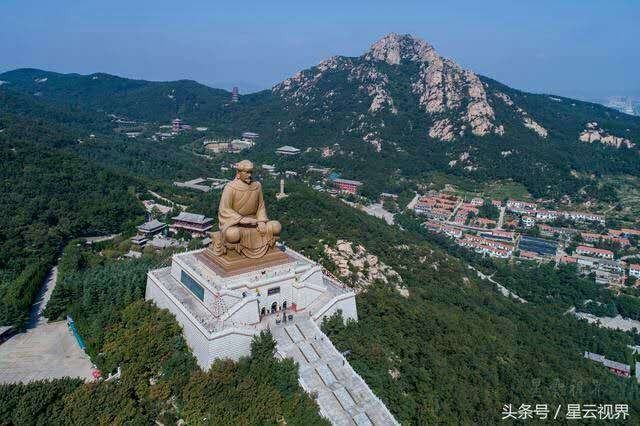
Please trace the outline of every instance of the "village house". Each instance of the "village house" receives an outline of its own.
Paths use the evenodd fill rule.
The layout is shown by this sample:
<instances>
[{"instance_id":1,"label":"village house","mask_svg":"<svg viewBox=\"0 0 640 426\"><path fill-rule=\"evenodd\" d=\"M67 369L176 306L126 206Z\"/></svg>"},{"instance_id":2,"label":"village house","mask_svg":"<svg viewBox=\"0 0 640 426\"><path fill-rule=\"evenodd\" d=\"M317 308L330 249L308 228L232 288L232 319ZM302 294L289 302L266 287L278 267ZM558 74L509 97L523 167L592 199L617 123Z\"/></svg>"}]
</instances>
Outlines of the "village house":
<instances>
[{"instance_id":1,"label":"village house","mask_svg":"<svg viewBox=\"0 0 640 426\"><path fill-rule=\"evenodd\" d=\"M505 259L510 257L512 253L512 250L503 249L498 247L494 247L487 245L474 241L466 239L462 239L459 243L460 246L469 248L474 249L474 251L480 254L486 254L492 257L503 258Z\"/></svg>"},{"instance_id":2,"label":"village house","mask_svg":"<svg viewBox=\"0 0 640 426\"><path fill-rule=\"evenodd\" d=\"M622 228L621 231L623 236L627 238L632 237L630 236L636 237L640 237L640 230L630 229L626 228Z\"/></svg>"},{"instance_id":3,"label":"village house","mask_svg":"<svg viewBox=\"0 0 640 426\"><path fill-rule=\"evenodd\" d=\"M506 205L506 210L518 213L523 213L534 212L537 208L537 204L524 201L509 199Z\"/></svg>"},{"instance_id":4,"label":"village house","mask_svg":"<svg viewBox=\"0 0 640 426\"><path fill-rule=\"evenodd\" d=\"M474 235L466 234L463 239L458 242L460 246L474 249L477 253L486 254L492 257L504 258L508 258L512 255L514 247L513 245L491 240Z\"/></svg>"},{"instance_id":5,"label":"village house","mask_svg":"<svg viewBox=\"0 0 640 426\"><path fill-rule=\"evenodd\" d=\"M541 258L540 257L537 253L529 251L523 250L521 250L519 256L521 258L527 260L538 260Z\"/></svg>"},{"instance_id":6,"label":"village house","mask_svg":"<svg viewBox=\"0 0 640 426\"><path fill-rule=\"evenodd\" d=\"M614 259L614 254L611 250L601 249L593 247L581 245L576 248L576 253L580 255L595 257L606 259Z\"/></svg>"},{"instance_id":7,"label":"village house","mask_svg":"<svg viewBox=\"0 0 640 426\"><path fill-rule=\"evenodd\" d=\"M441 232L450 237L457 239L462 238L463 234L462 229L452 226L443 224L435 220L430 219L426 223L427 229L434 232Z\"/></svg>"},{"instance_id":8,"label":"village house","mask_svg":"<svg viewBox=\"0 0 640 426\"><path fill-rule=\"evenodd\" d=\"M560 263L569 264L575 264L577 263L577 259L576 257L568 256L561 256L559 260Z\"/></svg>"},{"instance_id":9,"label":"village house","mask_svg":"<svg viewBox=\"0 0 640 426\"><path fill-rule=\"evenodd\" d=\"M558 219L560 216L560 212L549 210L537 210L535 214L537 219L541 221L552 221Z\"/></svg>"},{"instance_id":10,"label":"village house","mask_svg":"<svg viewBox=\"0 0 640 426\"><path fill-rule=\"evenodd\" d=\"M538 227L540 231L540 236L552 237L554 236L555 232L554 228L548 225L544 224L539 224Z\"/></svg>"},{"instance_id":11,"label":"village house","mask_svg":"<svg viewBox=\"0 0 640 426\"><path fill-rule=\"evenodd\" d=\"M338 187L340 191L353 194L357 194L358 190L363 184L362 182L354 180L343 179L339 178L335 178L333 181L334 185Z\"/></svg>"},{"instance_id":12,"label":"village house","mask_svg":"<svg viewBox=\"0 0 640 426\"><path fill-rule=\"evenodd\" d=\"M481 232L480 236L491 239L512 243L516 235L512 232L494 229L489 232Z\"/></svg>"},{"instance_id":13,"label":"village house","mask_svg":"<svg viewBox=\"0 0 640 426\"><path fill-rule=\"evenodd\" d=\"M451 215L451 211L446 209L440 208L434 208L426 212L427 215L432 218L443 221L447 221Z\"/></svg>"},{"instance_id":14,"label":"village house","mask_svg":"<svg viewBox=\"0 0 640 426\"><path fill-rule=\"evenodd\" d=\"M629 268L629 276L632 276L636 278L640 278L640 264L631 264Z\"/></svg>"},{"instance_id":15,"label":"village house","mask_svg":"<svg viewBox=\"0 0 640 426\"><path fill-rule=\"evenodd\" d=\"M585 212L562 212L564 217L575 221L587 221L598 222L604 225L605 223L605 217L601 215L594 214Z\"/></svg>"},{"instance_id":16,"label":"village house","mask_svg":"<svg viewBox=\"0 0 640 426\"><path fill-rule=\"evenodd\" d=\"M475 205L468 204L464 204L460 206L459 211L465 211L468 213L474 213L476 216L479 212L479 209L474 206ZM455 202L454 205L452 206L455 206Z\"/></svg>"},{"instance_id":17,"label":"village house","mask_svg":"<svg viewBox=\"0 0 640 426\"><path fill-rule=\"evenodd\" d=\"M631 374L630 365L621 363L615 361L609 360L602 355L585 351L584 357L591 360L602 364L606 367L613 373L621 377L630 377Z\"/></svg>"},{"instance_id":18,"label":"village house","mask_svg":"<svg viewBox=\"0 0 640 426\"><path fill-rule=\"evenodd\" d=\"M585 232L581 232L581 237L583 241L591 243L596 243L600 241L600 240L614 243L619 244L622 248L630 246L630 242L627 238L617 237L619 236L605 235Z\"/></svg>"}]
</instances>

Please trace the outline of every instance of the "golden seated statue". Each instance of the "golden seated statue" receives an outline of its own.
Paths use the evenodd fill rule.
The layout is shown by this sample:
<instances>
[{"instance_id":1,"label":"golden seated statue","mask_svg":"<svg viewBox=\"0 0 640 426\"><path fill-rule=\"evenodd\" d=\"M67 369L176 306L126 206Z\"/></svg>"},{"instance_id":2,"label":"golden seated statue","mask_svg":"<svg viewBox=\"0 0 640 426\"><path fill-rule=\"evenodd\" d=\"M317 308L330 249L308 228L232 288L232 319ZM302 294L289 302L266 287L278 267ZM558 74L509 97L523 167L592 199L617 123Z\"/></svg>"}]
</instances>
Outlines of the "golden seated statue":
<instances>
[{"instance_id":1,"label":"golden seated statue","mask_svg":"<svg viewBox=\"0 0 640 426\"><path fill-rule=\"evenodd\" d=\"M227 272L250 268L255 269L271 264L281 263L288 260L288 256L274 247L282 229L278 221L268 219L261 184L252 180L253 164L247 160L242 160L236 166L237 172L234 180L225 185L220 201L218 213L219 231L211 234L212 242L205 252L206 256Z\"/></svg>"}]
</instances>

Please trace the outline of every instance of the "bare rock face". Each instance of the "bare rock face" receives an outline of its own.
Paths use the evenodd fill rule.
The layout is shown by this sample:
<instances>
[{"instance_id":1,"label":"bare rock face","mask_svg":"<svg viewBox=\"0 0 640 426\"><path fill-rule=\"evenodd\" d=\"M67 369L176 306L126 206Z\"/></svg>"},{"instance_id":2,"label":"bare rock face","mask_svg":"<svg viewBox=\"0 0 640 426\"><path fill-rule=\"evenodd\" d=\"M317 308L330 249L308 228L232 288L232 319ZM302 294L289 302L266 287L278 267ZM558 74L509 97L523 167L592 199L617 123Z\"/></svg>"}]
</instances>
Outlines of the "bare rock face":
<instances>
[{"instance_id":1,"label":"bare rock face","mask_svg":"<svg viewBox=\"0 0 640 426\"><path fill-rule=\"evenodd\" d=\"M515 107L516 111L520 114L523 120L523 125L533 131L537 134L542 138L546 138L548 134L547 130L533 119L528 113L521 108L516 106L510 97L506 93L498 92L493 95L503 101L507 106L511 107Z\"/></svg>"},{"instance_id":2,"label":"bare rock face","mask_svg":"<svg viewBox=\"0 0 640 426\"><path fill-rule=\"evenodd\" d=\"M400 64L401 60L405 59L417 62L429 62L439 57L432 46L423 40L418 39L407 35L401 35L394 33L390 33L373 44L370 49L363 57L368 60L377 60L386 62L391 65L396 65Z\"/></svg>"},{"instance_id":3,"label":"bare rock face","mask_svg":"<svg viewBox=\"0 0 640 426\"><path fill-rule=\"evenodd\" d=\"M397 114L397 110L391 97L386 88L389 82L388 77L369 64L363 64L352 69L349 75L349 81L356 81L359 85L359 89L367 94L372 100L368 111L372 113L379 111L387 106L392 114Z\"/></svg>"},{"instance_id":4,"label":"bare rock face","mask_svg":"<svg viewBox=\"0 0 640 426\"><path fill-rule=\"evenodd\" d=\"M429 130L429 137L440 140L445 141L450 141L455 138L454 131L454 127L449 119L436 120Z\"/></svg>"},{"instance_id":5,"label":"bare rock face","mask_svg":"<svg viewBox=\"0 0 640 426\"><path fill-rule=\"evenodd\" d=\"M603 144L617 148L624 146L631 148L635 147L635 144L626 138L615 136L610 134L599 126L597 122L589 122L579 136L580 141L588 143L599 142Z\"/></svg>"},{"instance_id":6,"label":"bare rock face","mask_svg":"<svg viewBox=\"0 0 640 426\"><path fill-rule=\"evenodd\" d=\"M528 116L524 116L523 118L523 122L524 126L532 130L536 133L542 138L546 138L548 133L546 129L536 122L530 117Z\"/></svg>"},{"instance_id":7,"label":"bare rock face","mask_svg":"<svg viewBox=\"0 0 640 426\"><path fill-rule=\"evenodd\" d=\"M335 246L324 245L324 253L335 264L338 269L338 274L343 278L351 280L354 283L356 292L364 291L376 281L395 284L396 290L404 297L409 297L409 291L402 284L402 278L397 272L387 265L379 260L377 256L370 254L361 244L355 247L352 242L344 240L338 240Z\"/></svg>"},{"instance_id":8,"label":"bare rock face","mask_svg":"<svg viewBox=\"0 0 640 426\"><path fill-rule=\"evenodd\" d=\"M436 120L430 129L429 136L436 139L447 141L455 140L455 134L463 134L464 130L459 124L464 122L468 123L472 133L478 136L483 136L487 134L493 129L495 116L492 107L488 104L486 93L480 79L472 72L463 70L454 62L439 56L434 51L430 61L422 64L417 79L412 85L413 92L419 96L419 103L427 113L432 114L444 113L450 111L456 111L458 118L459 125L454 124L449 118ZM464 99L468 99L466 108L461 109Z\"/></svg>"}]
</instances>

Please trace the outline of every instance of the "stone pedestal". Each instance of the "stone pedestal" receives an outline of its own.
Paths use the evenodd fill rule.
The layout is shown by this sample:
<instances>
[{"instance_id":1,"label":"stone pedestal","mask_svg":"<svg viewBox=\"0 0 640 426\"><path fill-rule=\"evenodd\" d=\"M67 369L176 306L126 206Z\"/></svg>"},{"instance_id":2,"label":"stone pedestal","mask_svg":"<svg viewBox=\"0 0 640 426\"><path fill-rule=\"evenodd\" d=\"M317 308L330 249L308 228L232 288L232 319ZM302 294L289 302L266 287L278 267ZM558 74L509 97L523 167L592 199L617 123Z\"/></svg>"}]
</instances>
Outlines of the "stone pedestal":
<instances>
[{"instance_id":1,"label":"stone pedestal","mask_svg":"<svg viewBox=\"0 0 640 426\"><path fill-rule=\"evenodd\" d=\"M271 248L264 256L258 259L252 259L239 254L234 250L227 250L226 255L215 255L212 250L207 249L198 255L198 259L215 271L221 276L230 276L247 272L264 269L270 267L286 263L291 261L289 257L283 252L276 248Z\"/></svg>"}]
</instances>

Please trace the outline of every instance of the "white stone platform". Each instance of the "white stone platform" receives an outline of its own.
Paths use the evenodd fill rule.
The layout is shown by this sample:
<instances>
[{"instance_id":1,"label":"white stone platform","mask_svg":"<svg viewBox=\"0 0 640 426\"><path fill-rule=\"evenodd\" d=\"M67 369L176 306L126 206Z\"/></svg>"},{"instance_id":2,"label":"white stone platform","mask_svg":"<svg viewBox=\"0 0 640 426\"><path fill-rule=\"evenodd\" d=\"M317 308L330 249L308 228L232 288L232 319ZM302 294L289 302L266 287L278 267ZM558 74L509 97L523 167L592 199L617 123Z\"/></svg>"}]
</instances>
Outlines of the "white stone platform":
<instances>
[{"instance_id":1,"label":"white stone platform","mask_svg":"<svg viewBox=\"0 0 640 426\"><path fill-rule=\"evenodd\" d=\"M306 317L317 322L341 309L344 319L357 320L355 294L348 288L324 274L320 266L293 250L285 249L289 262L259 270L228 276L216 273L215 269L200 259L199 255L203 249L174 255L170 267L149 271L145 299L152 300L161 308L165 308L172 312L182 327L185 338L202 368L207 370L216 358L236 359L250 354L250 346L253 336L265 328L269 318L282 317L283 312L296 317Z\"/></svg>"}]
</instances>

